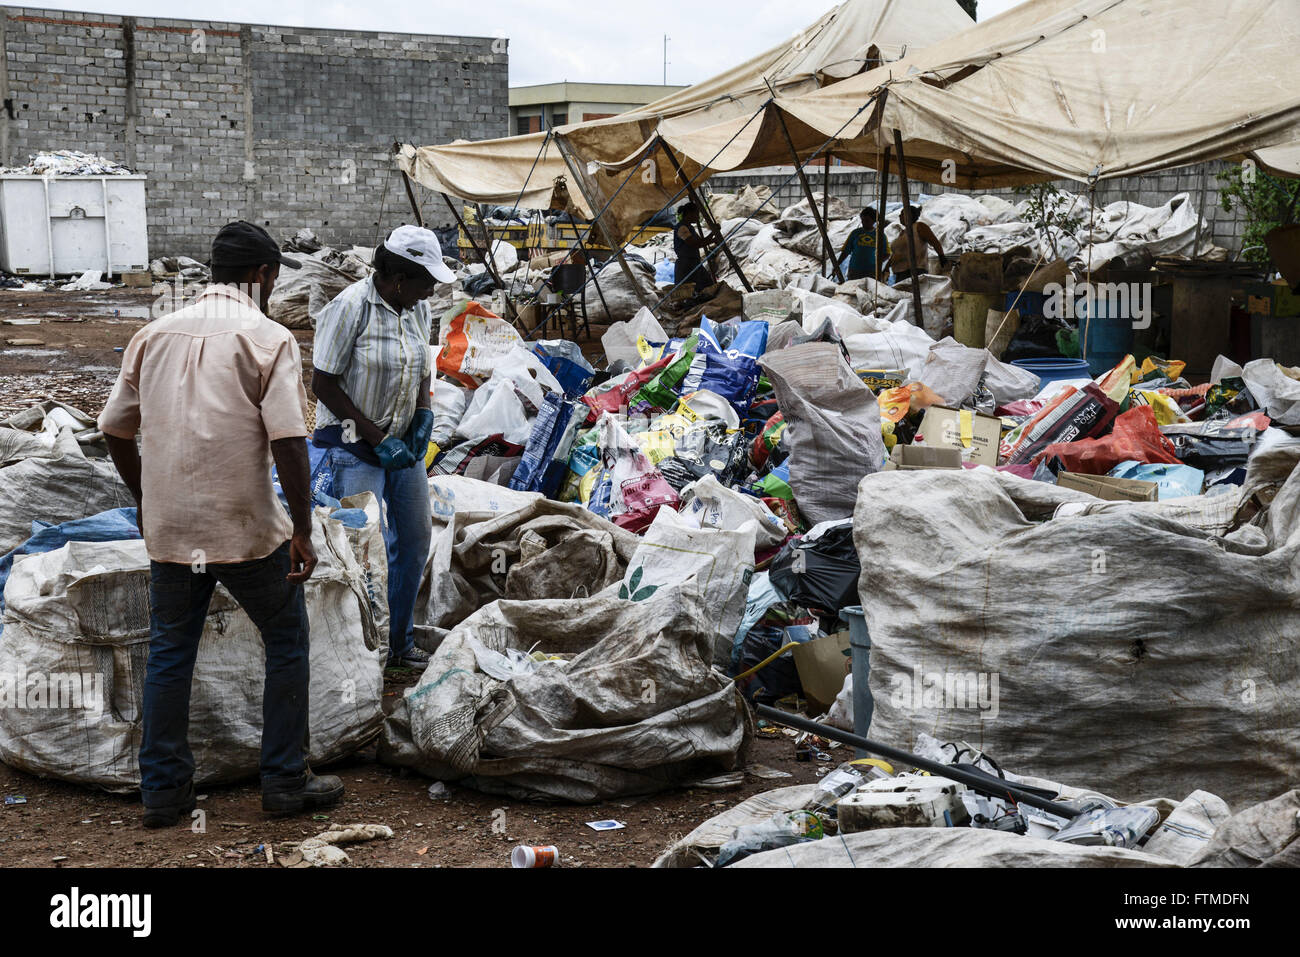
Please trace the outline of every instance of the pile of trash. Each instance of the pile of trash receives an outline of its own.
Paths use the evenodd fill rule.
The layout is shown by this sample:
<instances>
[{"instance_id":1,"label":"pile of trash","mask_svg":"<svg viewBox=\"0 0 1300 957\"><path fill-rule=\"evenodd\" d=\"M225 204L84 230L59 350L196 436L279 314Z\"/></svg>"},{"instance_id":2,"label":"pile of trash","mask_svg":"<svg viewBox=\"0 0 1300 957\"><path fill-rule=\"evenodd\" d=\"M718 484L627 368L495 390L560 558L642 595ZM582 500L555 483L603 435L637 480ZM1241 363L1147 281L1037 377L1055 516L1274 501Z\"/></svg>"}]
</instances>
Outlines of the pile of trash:
<instances>
[{"instance_id":1,"label":"pile of trash","mask_svg":"<svg viewBox=\"0 0 1300 957\"><path fill-rule=\"evenodd\" d=\"M313 328L316 315L341 292L353 283L370 275L373 249L368 247L335 248L323 245L310 229L303 228L282 247L301 263L298 269L282 266L267 307L268 317L289 328Z\"/></svg>"},{"instance_id":2,"label":"pile of trash","mask_svg":"<svg viewBox=\"0 0 1300 957\"><path fill-rule=\"evenodd\" d=\"M938 755L942 741L976 741L1003 762L1051 779L1040 788L1086 803L1049 831L1087 825L1105 853L1059 839L1043 859L1192 863L1185 849L1157 854L1148 835L1198 828L1208 836L1236 819L1227 812L1284 794L1300 770L1300 531L1300 372L1266 359L1216 362L1210 382L1192 385L1181 360L1146 352L1080 360L1074 324L1000 334L1014 311L995 310L988 349L946 335L955 296L950 276L920 276L922 315L915 315L911 289L867 279L841 284L789 267L816 257L821 239L805 203L756 228L743 257L771 274L772 287L743 295L729 286L672 313L641 308L604 328L599 344L527 339L461 280L441 288L427 471L434 533L415 614L416 641L432 655L425 673L383 723L379 758L439 779L521 799L592 802L713 780L743 768L756 735L772 733L748 705L773 705ZM141 640L127 585L142 567L138 541L63 542L53 528L129 504L88 418L53 406L0 426L0 488L10 489L5 631L39 647L28 609L40 601L61 609L71 634ZM350 617L331 632L368 676L387 616L371 599L383 549L373 538L373 501L354 525L316 472L322 547L343 536L335 601ZM990 822L940 848L899 843L897 853L987 861L1029 853L1011 808L951 791L913 800L948 812L943 831L963 817ZM1070 255L1041 266L1042 251L1018 226L983 248L1001 249L999 282L1070 275ZM822 782L869 794L925 793L939 782L847 767ZM331 251L303 231L288 247L345 286L369 268L358 251ZM1017 224L987 196L977 212L952 200L933 215L963 236ZM765 809L812 837L848 791ZM491 255L507 281L534 282L555 265L498 242ZM102 580L126 624L77 617L79 581ZM378 684L365 684L337 736L348 743L377 728ZM312 279L281 302L308 320L327 294ZM1189 794L1188 805L1154 802L1158 815L1131 810L1151 794ZM1163 243L1116 226L1108 242ZM846 831L844 853L877 845ZM1098 790L1080 793L1050 782L1083 779ZM804 737L794 745L820 758L831 751ZM655 288L655 266L647 261L632 270ZM850 211L831 204L839 236ZM486 273L479 264L456 268L471 280Z\"/></svg>"},{"instance_id":3,"label":"pile of trash","mask_svg":"<svg viewBox=\"0 0 1300 957\"><path fill-rule=\"evenodd\" d=\"M1013 203L992 194L976 198L962 193L919 194L920 222L930 227L952 260L968 252L1004 255L1008 279L1026 278L1043 264L1059 263L1077 276L1098 271L1110 263L1131 267L1149 266L1157 256L1195 256L1223 261L1228 253L1211 242L1209 225L1199 217L1186 192L1155 208L1124 201L1093 207L1087 198L1056 190L1044 199ZM754 290L799 288L835 297L877 318L889 315L900 302L911 302L911 284L905 281L895 286L866 279L836 285L823 261L823 240L806 199L779 210L771 205L771 187L745 187L736 193L709 194L710 209ZM601 325L631 319L646 301L657 302L674 286L675 258L671 231L635 234L623 251L632 280L614 258L596 261L583 295L589 320ZM447 259L457 278L435 295L434 308L443 311L464 297L500 314L503 306L493 297L505 293L517 301L527 301L540 292L561 254L523 256L509 243L499 239L492 244L492 260L500 285L481 262L463 263ZM952 319L952 287L949 277L939 274L937 254L927 248L926 275L921 278L926 329L938 339ZM859 222L858 211L833 196L827 205L818 192L813 194L818 217L826 206L827 231L837 254ZM709 270L722 285L708 304L714 310L737 299L745 284L720 252L709 260ZM666 307L669 318L685 327L698 319L702 284L690 280ZM550 212L496 207L485 221L490 226L518 225L543 218L548 224L557 220ZM901 203L891 200L884 211L883 229L891 247L901 233ZM690 304L684 311L675 304L680 299ZM1041 282L1028 288L1041 291Z\"/></svg>"},{"instance_id":4,"label":"pile of trash","mask_svg":"<svg viewBox=\"0 0 1300 957\"><path fill-rule=\"evenodd\" d=\"M1300 791L1292 790L1234 813L1223 799L1207 790L1193 790L1181 801L1163 797L1125 803L1103 793L1007 771L989 755L964 742L943 742L920 732L914 749L921 758L975 775L988 784L979 787L935 773L921 773L868 757L846 761L814 783L762 792L713 817L671 845L656 859L655 867L1054 867L1187 868L1300 866ZM1009 784L1042 800L1032 805L993 793Z\"/></svg>"},{"instance_id":5,"label":"pile of trash","mask_svg":"<svg viewBox=\"0 0 1300 957\"><path fill-rule=\"evenodd\" d=\"M1228 254L1209 240L1210 226L1200 218L1200 246L1197 242L1199 218L1187 193L1179 193L1157 208L1125 201L1094 207L1086 197L1059 191L1049 198L1051 225L1035 221L1030 199L1013 204L995 195L975 198L958 192L916 198L921 210L919 222L930 227L950 259L967 252L1014 254L1028 265L1064 260L1073 272L1097 271L1112 261L1129 266L1148 265L1158 256L1196 256L1202 259L1223 260ZM821 292L823 243L806 199L786 208L766 222L750 208L768 197L745 193L748 187L739 194L714 194L710 205L754 289L786 288L797 281ZM852 229L859 227L858 212L832 196L825 225L837 255ZM890 247L902 233L902 203L891 200L884 211L884 233ZM711 266L718 278L739 290L744 287L724 257L716 255ZM937 274L938 257L927 249L927 272ZM823 205L821 193L813 193L819 216ZM1068 224L1068 230L1055 225L1056 221Z\"/></svg>"},{"instance_id":6,"label":"pile of trash","mask_svg":"<svg viewBox=\"0 0 1300 957\"><path fill-rule=\"evenodd\" d=\"M873 726L890 741L910 740L921 728L988 743L1038 774L1092 773L1099 785L1132 800L1151 787L1210 788L1236 802L1271 798L1300 770L1299 713L1275 703L1293 698L1300 675L1288 666L1242 667L1239 680L1274 702L1225 711L1204 701L1238 662L1255 661L1253 632L1194 602L1210 581L1243 596L1253 580L1288 649L1300 642L1300 624L1282 611L1300 589L1289 565L1289 498L1280 493L1300 453L1287 429L1300 426L1300 373L1262 358L1240 366L1221 358L1210 383L1192 386L1178 359L1127 355L1097 375L1075 358L1066 377L1038 373L917 325L909 293L862 280L821 291L799 285L741 295L733 312L714 300L691 326L671 333L648 308L604 331L600 360L567 339L531 342L478 301L457 300L442 316L435 355L434 430L428 458L436 535L417 614L417 640L435 660L385 736L394 760L436 776L532 796L596 799L646 784L633 777L595 783L586 772L544 785L525 760L579 693L552 679L557 704L532 707L541 677L576 654L618 655L586 631L578 653L568 646L568 609L642 601L694 581L710 610L692 640L745 699L845 717L853 683L844 681L848 610L861 605L871 640ZM933 712L891 694L897 681L930 671L984 673L1002 666L1003 706ZM1058 712L1071 686L1101 705ZM1197 741L1235 755L1206 764ZM1191 686L1202 692L1184 708L1169 701ZM1094 754L1098 731L1120 745ZM947 277L923 277L927 298ZM868 302L873 295L890 303L882 316ZM796 209L783 221L806 229Z\"/></svg>"},{"instance_id":7,"label":"pile of trash","mask_svg":"<svg viewBox=\"0 0 1300 957\"><path fill-rule=\"evenodd\" d=\"M208 266L191 258L183 256L162 257L151 260L150 271L155 281L163 281L179 279L189 282L205 284L210 281L211 273Z\"/></svg>"},{"instance_id":8,"label":"pile of trash","mask_svg":"<svg viewBox=\"0 0 1300 957\"><path fill-rule=\"evenodd\" d=\"M11 175L67 176L97 176L132 175L136 171L107 157L73 150L39 151L31 155L26 165L0 168L0 174Z\"/></svg>"}]
</instances>

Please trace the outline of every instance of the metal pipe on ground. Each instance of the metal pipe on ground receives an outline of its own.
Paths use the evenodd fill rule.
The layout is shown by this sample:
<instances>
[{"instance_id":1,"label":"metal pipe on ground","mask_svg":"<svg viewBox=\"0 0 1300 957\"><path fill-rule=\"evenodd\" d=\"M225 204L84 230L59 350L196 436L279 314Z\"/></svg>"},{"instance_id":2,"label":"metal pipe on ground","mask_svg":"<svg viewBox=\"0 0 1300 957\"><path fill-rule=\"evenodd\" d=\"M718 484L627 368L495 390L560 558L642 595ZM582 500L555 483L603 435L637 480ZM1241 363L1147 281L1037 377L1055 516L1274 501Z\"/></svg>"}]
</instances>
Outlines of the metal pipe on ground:
<instances>
[{"instance_id":1,"label":"metal pipe on ground","mask_svg":"<svg viewBox=\"0 0 1300 957\"><path fill-rule=\"evenodd\" d=\"M1008 782L994 783L1000 779L956 765L945 765L893 747L764 705L756 705L755 710L760 716L776 723L855 747L884 758L901 766L911 766L965 785L978 793L1001 799L1009 798L1016 802L1043 810L1059 817L1074 818L1079 811L1068 803L1055 801Z\"/></svg>"}]
</instances>

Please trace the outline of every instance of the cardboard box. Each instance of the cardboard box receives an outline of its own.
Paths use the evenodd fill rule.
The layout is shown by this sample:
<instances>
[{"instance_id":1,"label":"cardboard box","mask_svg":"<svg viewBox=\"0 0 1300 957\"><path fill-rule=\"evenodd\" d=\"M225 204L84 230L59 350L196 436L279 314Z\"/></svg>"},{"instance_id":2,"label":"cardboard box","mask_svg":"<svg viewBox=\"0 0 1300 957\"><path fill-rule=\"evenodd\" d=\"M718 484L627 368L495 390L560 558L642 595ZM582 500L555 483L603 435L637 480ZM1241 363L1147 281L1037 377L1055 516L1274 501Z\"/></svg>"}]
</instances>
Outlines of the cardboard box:
<instances>
[{"instance_id":1,"label":"cardboard box","mask_svg":"<svg viewBox=\"0 0 1300 957\"><path fill-rule=\"evenodd\" d=\"M1058 487L1086 492L1104 500L1115 501L1158 501L1158 484L1154 482L1106 476L1067 472L1062 471L1057 478Z\"/></svg>"},{"instance_id":2,"label":"cardboard box","mask_svg":"<svg viewBox=\"0 0 1300 957\"><path fill-rule=\"evenodd\" d=\"M962 454L957 449L898 444L892 449L889 462L884 466L884 470L960 469L962 465Z\"/></svg>"},{"instance_id":3,"label":"cardboard box","mask_svg":"<svg viewBox=\"0 0 1300 957\"><path fill-rule=\"evenodd\" d=\"M1003 291L1003 266L1001 253L989 253L967 252L961 254L951 276L954 290L968 293L999 294Z\"/></svg>"},{"instance_id":4,"label":"cardboard box","mask_svg":"<svg viewBox=\"0 0 1300 957\"><path fill-rule=\"evenodd\" d=\"M123 282L128 288L152 288L153 282L153 275L149 270L143 271L135 271L123 272L121 275Z\"/></svg>"},{"instance_id":5,"label":"cardboard box","mask_svg":"<svg viewBox=\"0 0 1300 957\"><path fill-rule=\"evenodd\" d=\"M969 410L960 410L937 406L933 406L927 409L913 444L936 448L952 448L961 452L963 460L978 464L993 466L997 465L998 450L1002 426L1001 419Z\"/></svg>"},{"instance_id":6,"label":"cardboard box","mask_svg":"<svg viewBox=\"0 0 1300 957\"><path fill-rule=\"evenodd\" d=\"M797 645L792 651L797 671L806 696L820 712L828 710L841 690L851 666L849 634L847 630L828 635Z\"/></svg>"}]
</instances>

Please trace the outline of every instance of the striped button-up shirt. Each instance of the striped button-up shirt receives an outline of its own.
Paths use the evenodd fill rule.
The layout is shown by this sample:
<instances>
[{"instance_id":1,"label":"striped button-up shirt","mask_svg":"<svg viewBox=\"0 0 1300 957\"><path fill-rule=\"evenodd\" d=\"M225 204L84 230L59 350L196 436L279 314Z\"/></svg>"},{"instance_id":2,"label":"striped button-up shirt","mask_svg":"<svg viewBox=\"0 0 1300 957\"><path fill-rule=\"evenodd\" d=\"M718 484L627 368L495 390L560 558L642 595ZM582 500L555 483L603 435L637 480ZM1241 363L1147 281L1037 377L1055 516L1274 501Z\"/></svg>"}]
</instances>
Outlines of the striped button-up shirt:
<instances>
[{"instance_id":1,"label":"striped button-up shirt","mask_svg":"<svg viewBox=\"0 0 1300 957\"><path fill-rule=\"evenodd\" d=\"M317 315L313 362L316 371L339 377L339 384L363 415L388 434L402 437L408 427L416 407L420 383L430 374L430 341L432 317L426 300L399 314L382 299L369 277L346 288ZM318 428L342 423L324 404L318 401L316 423Z\"/></svg>"}]
</instances>

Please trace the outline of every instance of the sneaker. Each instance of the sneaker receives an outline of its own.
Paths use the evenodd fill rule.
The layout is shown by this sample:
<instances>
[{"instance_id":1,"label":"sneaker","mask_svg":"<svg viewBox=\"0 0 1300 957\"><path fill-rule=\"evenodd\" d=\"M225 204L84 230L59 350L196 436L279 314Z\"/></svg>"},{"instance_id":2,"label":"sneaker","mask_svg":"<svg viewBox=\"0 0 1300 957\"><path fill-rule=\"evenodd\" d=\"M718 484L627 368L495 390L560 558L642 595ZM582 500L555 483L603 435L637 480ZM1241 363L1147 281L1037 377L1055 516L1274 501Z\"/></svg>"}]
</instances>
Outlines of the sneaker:
<instances>
[{"instance_id":1,"label":"sneaker","mask_svg":"<svg viewBox=\"0 0 1300 957\"><path fill-rule=\"evenodd\" d=\"M148 829L157 829L174 826L179 823L182 817L187 817L196 808L196 796L192 780L185 787L184 795L179 803L151 807L146 804L143 816L143 826Z\"/></svg>"},{"instance_id":2,"label":"sneaker","mask_svg":"<svg viewBox=\"0 0 1300 957\"><path fill-rule=\"evenodd\" d=\"M431 655L417 647L413 647L399 658L390 659L388 667L403 667L418 670L423 670L429 662Z\"/></svg>"},{"instance_id":3,"label":"sneaker","mask_svg":"<svg viewBox=\"0 0 1300 957\"><path fill-rule=\"evenodd\" d=\"M263 810L273 814L295 814L305 810L325 808L336 804L343 796L345 788L340 778L332 775L324 775L318 776L309 771L304 785L300 790L263 792Z\"/></svg>"}]
</instances>

